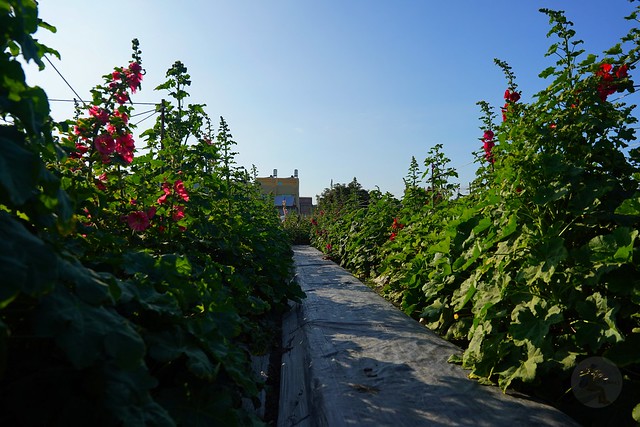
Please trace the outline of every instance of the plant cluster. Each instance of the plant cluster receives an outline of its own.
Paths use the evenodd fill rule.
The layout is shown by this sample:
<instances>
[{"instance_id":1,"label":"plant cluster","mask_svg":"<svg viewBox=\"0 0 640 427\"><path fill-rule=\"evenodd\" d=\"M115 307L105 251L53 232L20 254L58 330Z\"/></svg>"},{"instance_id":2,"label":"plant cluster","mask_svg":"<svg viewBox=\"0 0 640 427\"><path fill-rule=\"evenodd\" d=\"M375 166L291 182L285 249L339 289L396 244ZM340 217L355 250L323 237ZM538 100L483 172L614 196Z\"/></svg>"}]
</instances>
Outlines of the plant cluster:
<instances>
[{"instance_id":1,"label":"plant cluster","mask_svg":"<svg viewBox=\"0 0 640 427\"><path fill-rule=\"evenodd\" d=\"M243 400L255 401L265 381L252 372L250 357L268 352L279 317L290 301L304 296L292 278L291 249L274 210L245 170L234 166L233 138L223 118L216 134L202 105L185 105L190 78L184 65L177 61L167 73L167 81L156 89L169 91L173 102L161 102L158 122L143 134L148 144L142 155L137 154L133 137L131 93L139 90L144 75L138 43L134 40L132 61L104 76L104 83L93 90L90 104L79 107L77 119L57 124L51 120L46 92L27 84L20 60L33 61L43 68L43 55L58 54L32 37L38 28L55 29L38 18L37 2L12 0L0 4L1 51L0 58L0 142L0 299L0 425L111 425L115 426L180 425L261 425L259 418L243 407Z\"/></svg>"},{"instance_id":2,"label":"plant cluster","mask_svg":"<svg viewBox=\"0 0 640 427\"><path fill-rule=\"evenodd\" d=\"M397 302L405 312L464 348L463 355L452 357L481 382L499 385L504 390L513 386L541 396L587 424L629 425L640 421L640 197L640 149L634 145L636 117L622 98L635 91L631 75L638 62L640 30L634 29L602 57L585 53L564 13L543 9L551 24L549 36L555 39L547 54L558 59L555 64L539 74L551 83L525 103L509 65L496 59L507 80L501 123L497 123L493 108L486 102L478 102L483 112L477 174L469 196L456 196L448 181L455 176L436 146L429 154L422 178L435 177L422 189L418 163L412 159L401 205L397 210L371 206L332 213L329 221L318 215L314 245L330 253L354 272L375 277L386 295ZM615 402L601 410L580 405L570 391L572 371L580 361L590 356L602 356L614 362L623 374L622 392ZM352 264L363 252L376 262L362 270ZM364 240L367 233L386 227L387 239ZM638 10L626 19L637 21ZM349 246L345 242L359 242L360 246Z\"/></svg>"}]
</instances>

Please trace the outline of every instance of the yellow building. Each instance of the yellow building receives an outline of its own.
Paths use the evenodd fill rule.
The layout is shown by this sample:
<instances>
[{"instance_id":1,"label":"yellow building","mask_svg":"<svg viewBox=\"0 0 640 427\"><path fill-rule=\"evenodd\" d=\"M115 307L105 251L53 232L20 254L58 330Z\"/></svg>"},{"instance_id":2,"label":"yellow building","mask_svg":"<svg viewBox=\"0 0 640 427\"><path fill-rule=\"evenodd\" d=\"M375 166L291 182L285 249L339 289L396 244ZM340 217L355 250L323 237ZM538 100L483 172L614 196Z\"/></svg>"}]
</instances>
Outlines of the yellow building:
<instances>
[{"instance_id":1,"label":"yellow building","mask_svg":"<svg viewBox=\"0 0 640 427\"><path fill-rule=\"evenodd\" d=\"M298 169L294 170L294 175L285 178L277 176L277 169L274 168L273 175L266 177L258 177L257 180L260 184L262 189L262 194L269 195L274 197L274 206L278 208L280 215L283 215L283 207L286 207L287 211L299 213L300 209Z\"/></svg>"}]
</instances>

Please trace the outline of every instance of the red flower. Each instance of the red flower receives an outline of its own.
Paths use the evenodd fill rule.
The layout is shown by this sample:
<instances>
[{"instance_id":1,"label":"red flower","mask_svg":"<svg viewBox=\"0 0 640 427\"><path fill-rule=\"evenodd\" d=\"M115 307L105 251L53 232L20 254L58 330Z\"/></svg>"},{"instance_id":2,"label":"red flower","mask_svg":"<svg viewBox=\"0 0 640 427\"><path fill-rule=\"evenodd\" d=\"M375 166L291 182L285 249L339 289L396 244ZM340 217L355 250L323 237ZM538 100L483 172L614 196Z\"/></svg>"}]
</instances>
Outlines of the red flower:
<instances>
[{"instance_id":1,"label":"red flower","mask_svg":"<svg viewBox=\"0 0 640 427\"><path fill-rule=\"evenodd\" d=\"M393 241L397 235L395 232L392 232L390 236L389 240Z\"/></svg>"},{"instance_id":2,"label":"red flower","mask_svg":"<svg viewBox=\"0 0 640 427\"><path fill-rule=\"evenodd\" d=\"M520 93L515 91L511 89L506 89L504 96L504 99L511 102L515 103L515 102L519 101L520 97L521 97Z\"/></svg>"},{"instance_id":3,"label":"red flower","mask_svg":"<svg viewBox=\"0 0 640 427\"><path fill-rule=\"evenodd\" d=\"M495 145L494 138L494 132L490 130L485 130L482 140L483 142L483 148L485 152L485 159L491 163L494 163L494 159L493 157L492 150Z\"/></svg>"},{"instance_id":4,"label":"red flower","mask_svg":"<svg viewBox=\"0 0 640 427\"><path fill-rule=\"evenodd\" d=\"M167 198L168 194L165 193L157 199L157 203L160 204L160 205L165 203Z\"/></svg>"},{"instance_id":5,"label":"red flower","mask_svg":"<svg viewBox=\"0 0 640 427\"><path fill-rule=\"evenodd\" d=\"M149 227L150 223L149 219L146 213L142 211L137 211L129 214L126 219L129 227L135 231L143 231Z\"/></svg>"},{"instance_id":6,"label":"red flower","mask_svg":"<svg viewBox=\"0 0 640 427\"><path fill-rule=\"evenodd\" d=\"M595 75L601 78L596 90L600 98L603 102L606 101L608 96L614 93L618 90L618 86L615 84L615 80L625 78L628 76L628 65L624 64L617 68L614 75L612 64L605 63L600 65L599 69Z\"/></svg>"},{"instance_id":7,"label":"red flower","mask_svg":"<svg viewBox=\"0 0 640 427\"><path fill-rule=\"evenodd\" d=\"M398 219L396 218L394 218L392 226L393 231L394 230L398 230L404 228L404 224L399 223Z\"/></svg>"},{"instance_id":8,"label":"red flower","mask_svg":"<svg viewBox=\"0 0 640 427\"><path fill-rule=\"evenodd\" d=\"M616 77L620 79L628 77L628 68L629 68L627 64L624 64L618 68L615 73Z\"/></svg>"}]
</instances>

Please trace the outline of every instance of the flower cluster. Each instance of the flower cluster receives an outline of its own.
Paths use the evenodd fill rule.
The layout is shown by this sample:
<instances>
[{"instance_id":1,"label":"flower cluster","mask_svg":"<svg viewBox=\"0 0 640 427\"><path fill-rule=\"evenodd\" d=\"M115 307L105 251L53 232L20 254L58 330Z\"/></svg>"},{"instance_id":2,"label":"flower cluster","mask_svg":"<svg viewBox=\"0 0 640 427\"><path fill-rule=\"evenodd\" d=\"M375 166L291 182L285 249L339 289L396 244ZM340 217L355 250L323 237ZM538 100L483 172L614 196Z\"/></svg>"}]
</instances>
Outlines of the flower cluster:
<instances>
[{"instance_id":1,"label":"flower cluster","mask_svg":"<svg viewBox=\"0 0 640 427\"><path fill-rule=\"evenodd\" d=\"M485 153L485 157L488 162L494 164L495 160L493 156L492 150L495 145L494 136L494 132L490 130L486 130L481 140L483 141L483 148Z\"/></svg>"},{"instance_id":2,"label":"flower cluster","mask_svg":"<svg viewBox=\"0 0 640 427\"><path fill-rule=\"evenodd\" d=\"M603 102L606 101L608 96L618 91L620 88L616 81L628 77L628 65L624 64L616 68L614 72L613 65L606 63L600 65L599 69L596 73L600 80L596 89L600 98Z\"/></svg>"},{"instance_id":3,"label":"flower cluster","mask_svg":"<svg viewBox=\"0 0 640 427\"><path fill-rule=\"evenodd\" d=\"M501 107L503 121L505 121L507 117L507 112L509 112L512 104L514 104L519 101L521 96L520 93L512 89L509 88L505 90L504 95L505 103L503 107Z\"/></svg>"},{"instance_id":4,"label":"flower cluster","mask_svg":"<svg viewBox=\"0 0 640 427\"><path fill-rule=\"evenodd\" d=\"M395 240L398 231L404 228L404 224L400 223L398 220L398 218L394 218L391 228L392 232L389 238L391 241Z\"/></svg>"},{"instance_id":5,"label":"flower cluster","mask_svg":"<svg viewBox=\"0 0 640 427\"><path fill-rule=\"evenodd\" d=\"M79 119L74 129L74 133L69 139L75 143L75 151L70 158L83 159L96 151L102 163L107 164L116 156L125 163L129 164L133 161L135 142L129 128L129 119L127 107L122 106L129 98L127 88L133 92L140 88L142 77L142 67L136 62L131 62L128 67L114 71L111 76L112 80L108 85L113 97L121 106L117 109L110 107L108 102L104 107L93 104L88 111L89 117Z\"/></svg>"},{"instance_id":6,"label":"flower cluster","mask_svg":"<svg viewBox=\"0 0 640 427\"><path fill-rule=\"evenodd\" d=\"M176 180L173 185L169 182L165 180L162 185L163 195L157 199L157 203L161 205L165 203L167 199L172 193L184 201L189 201L189 196L185 188L184 184L182 180Z\"/></svg>"},{"instance_id":7,"label":"flower cluster","mask_svg":"<svg viewBox=\"0 0 640 427\"><path fill-rule=\"evenodd\" d=\"M109 88L114 91L114 99L121 105L129 101L129 96L126 91L121 89L124 85L128 86L132 93L136 93L137 89L141 88L142 74L142 68L138 62L131 62L128 66L121 69L118 69L112 73L112 81L109 85Z\"/></svg>"}]
</instances>

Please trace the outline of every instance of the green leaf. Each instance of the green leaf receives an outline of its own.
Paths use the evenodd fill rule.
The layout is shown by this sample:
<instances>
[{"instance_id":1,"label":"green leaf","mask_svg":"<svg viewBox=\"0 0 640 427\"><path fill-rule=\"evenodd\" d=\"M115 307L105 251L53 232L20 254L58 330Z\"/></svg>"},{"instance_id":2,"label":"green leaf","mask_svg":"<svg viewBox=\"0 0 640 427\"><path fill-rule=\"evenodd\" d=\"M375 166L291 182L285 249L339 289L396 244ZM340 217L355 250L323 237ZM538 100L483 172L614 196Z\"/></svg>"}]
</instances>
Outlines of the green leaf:
<instances>
[{"instance_id":1,"label":"green leaf","mask_svg":"<svg viewBox=\"0 0 640 427\"><path fill-rule=\"evenodd\" d=\"M526 303L517 305L512 312L511 316L512 321L509 327L509 331L513 337L515 343L520 346L529 343L541 348L543 342L548 339L549 330L551 325L562 322L564 319L561 308L556 305L549 305L547 301L543 300L537 296L533 296L531 300Z\"/></svg>"},{"instance_id":2,"label":"green leaf","mask_svg":"<svg viewBox=\"0 0 640 427\"><path fill-rule=\"evenodd\" d=\"M636 216L640 216L640 196L635 195L633 198L629 198L624 200L621 204L615 211L615 214Z\"/></svg>"},{"instance_id":3,"label":"green leaf","mask_svg":"<svg viewBox=\"0 0 640 427\"><path fill-rule=\"evenodd\" d=\"M631 262L633 253L634 242L638 234L638 230L633 230L627 227L618 227L612 234L594 237L588 244L591 254L590 258L592 262L607 263L613 263L617 264Z\"/></svg>"},{"instance_id":4,"label":"green leaf","mask_svg":"<svg viewBox=\"0 0 640 427\"><path fill-rule=\"evenodd\" d=\"M24 136L12 127L0 126L0 145L3 147L0 151L0 197L4 197L3 193L7 195L12 204L16 206L21 206L29 199L34 196L34 189L36 188L37 178L41 165L40 159L35 155L24 148L25 141Z\"/></svg>"},{"instance_id":5,"label":"green leaf","mask_svg":"<svg viewBox=\"0 0 640 427\"><path fill-rule=\"evenodd\" d=\"M633 408L632 415L633 419L637 422L640 422L640 404L638 404Z\"/></svg>"},{"instance_id":6,"label":"green leaf","mask_svg":"<svg viewBox=\"0 0 640 427\"><path fill-rule=\"evenodd\" d=\"M19 291L35 297L45 294L53 289L58 276L58 261L54 252L41 240L32 234L19 222L13 218L6 212L0 211L0 277L2 277L2 286L0 286L0 307L5 306L14 299Z\"/></svg>"},{"instance_id":7,"label":"green leaf","mask_svg":"<svg viewBox=\"0 0 640 427\"><path fill-rule=\"evenodd\" d=\"M573 323L573 327L576 331L575 337L577 344L583 347L589 348L594 352L599 350L605 344L620 342L624 340L616 325L615 316L619 308L616 301L603 296L598 292L596 292L582 300L576 303L575 307L580 317L577 321Z\"/></svg>"},{"instance_id":8,"label":"green leaf","mask_svg":"<svg viewBox=\"0 0 640 427\"><path fill-rule=\"evenodd\" d=\"M89 305L80 299L63 286L58 286L55 291L42 298L37 310L34 329L37 335L54 338L57 344L67 356L72 364L79 369L86 368L99 361L104 361L107 355L111 356L120 365L129 367L141 365L144 352L144 344L138 334L132 329L127 320L114 311L109 310L105 307Z\"/></svg>"},{"instance_id":9,"label":"green leaf","mask_svg":"<svg viewBox=\"0 0 640 427\"><path fill-rule=\"evenodd\" d=\"M623 367L640 363L640 333L632 333L627 336L624 341L616 343L604 353L604 356L620 367Z\"/></svg>"},{"instance_id":10,"label":"green leaf","mask_svg":"<svg viewBox=\"0 0 640 427\"><path fill-rule=\"evenodd\" d=\"M165 408L153 400L150 394L150 390L157 387L158 382L143 366L133 370L123 370L119 366L109 363L102 366L105 380L104 389L104 405L110 414L118 420L123 427L143 427L152 425L162 427L174 427L176 424Z\"/></svg>"},{"instance_id":11,"label":"green leaf","mask_svg":"<svg viewBox=\"0 0 640 427\"><path fill-rule=\"evenodd\" d=\"M537 366L545 360L541 349L527 342L527 354L525 360L521 361L519 366L514 369L513 367L502 373L499 382L500 387L505 391L513 381L517 379L523 382L532 382L536 376Z\"/></svg>"},{"instance_id":12,"label":"green leaf","mask_svg":"<svg viewBox=\"0 0 640 427\"><path fill-rule=\"evenodd\" d=\"M555 71L555 67L551 66L540 72L538 76L541 78L545 79L546 78L553 74Z\"/></svg>"}]
</instances>

